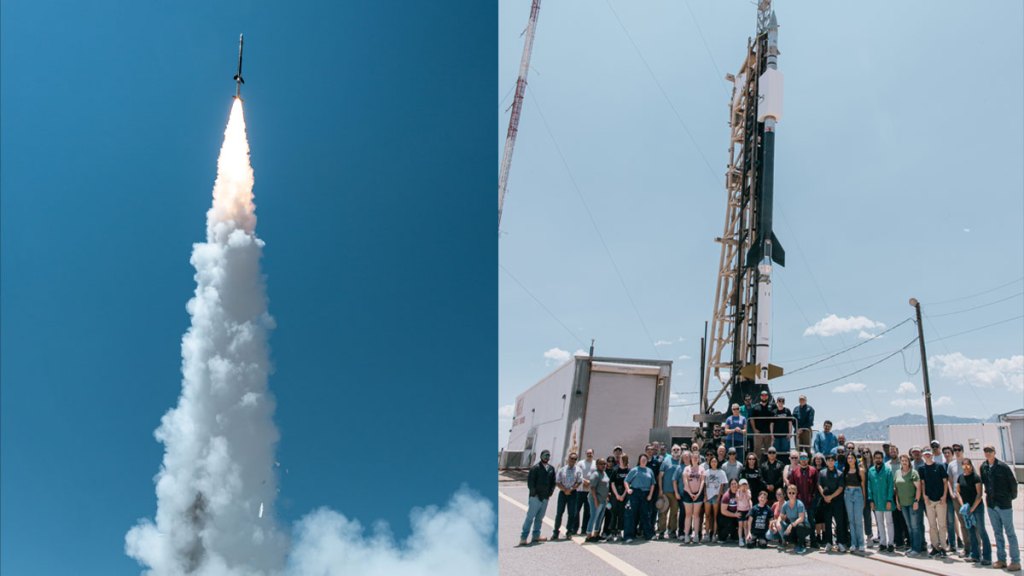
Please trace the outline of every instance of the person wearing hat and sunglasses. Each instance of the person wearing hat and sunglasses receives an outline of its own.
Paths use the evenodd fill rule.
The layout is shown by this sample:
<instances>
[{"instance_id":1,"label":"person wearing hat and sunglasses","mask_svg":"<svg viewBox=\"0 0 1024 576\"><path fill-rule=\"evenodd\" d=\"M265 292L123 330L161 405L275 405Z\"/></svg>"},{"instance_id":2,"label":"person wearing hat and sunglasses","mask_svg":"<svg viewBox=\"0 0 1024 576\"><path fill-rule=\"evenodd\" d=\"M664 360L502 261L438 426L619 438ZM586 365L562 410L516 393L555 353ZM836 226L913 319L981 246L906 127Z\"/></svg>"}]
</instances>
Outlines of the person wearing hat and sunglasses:
<instances>
[{"instance_id":1,"label":"person wearing hat and sunglasses","mask_svg":"<svg viewBox=\"0 0 1024 576\"><path fill-rule=\"evenodd\" d=\"M742 461L744 452L747 422L747 419L740 414L740 406L734 402L731 407L731 415L726 418L723 429L725 436L725 443L728 448L736 448L737 459Z\"/></svg>"},{"instance_id":2,"label":"person wearing hat and sunglasses","mask_svg":"<svg viewBox=\"0 0 1024 576\"><path fill-rule=\"evenodd\" d=\"M541 536L541 525L550 498L554 492L556 486L555 469L548 463L550 459L550 451L546 449L541 452L540 461L530 469L527 482L529 496L527 514L522 527L519 546L527 545L527 537L530 533L532 524L532 542L537 543L547 540Z\"/></svg>"},{"instance_id":3,"label":"person wearing hat and sunglasses","mask_svg":"<svg viewBox=\"0 0 1024 576\"><path fill-rule=\"evenodd\" d=\"M1018 497L1018 486L1013 472L1008 465L996 458L994 446L987 444L984 448L985 462L981 464L981 478L984 489L988 511L996 542L997 561L993 565L994 569L1005 567L1011 571L1021 571L1020 552L1013 522L1012 501ZM1010 565L1006 565L1008 547L1010 556Z\"/></svg>"},{"instance_id":4,"label":"person wearing hat and sunglasses","mask_svg":"<svg viewBox=\"0 0 1024 576\"><path fill-rule=\"evenodd\" d=\"M785 463L777 458L777 450L773 447L769 447L767 454L767 458L761 465L761 479L765 486L765 489L768 493L769 502L774 503L777 489L783 488Z\"/></svg>"}]
</instances>

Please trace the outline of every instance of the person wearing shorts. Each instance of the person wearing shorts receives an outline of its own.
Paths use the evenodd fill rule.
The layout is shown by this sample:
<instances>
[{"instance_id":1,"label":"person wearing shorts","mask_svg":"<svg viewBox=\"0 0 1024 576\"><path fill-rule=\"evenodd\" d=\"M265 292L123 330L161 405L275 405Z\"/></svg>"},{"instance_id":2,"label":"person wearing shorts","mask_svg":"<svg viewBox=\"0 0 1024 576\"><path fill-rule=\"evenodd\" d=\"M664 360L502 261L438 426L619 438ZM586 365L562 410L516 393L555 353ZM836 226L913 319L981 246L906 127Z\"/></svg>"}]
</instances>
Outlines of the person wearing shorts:
<instances>
[{"instance_id":1,"label":"person wearing shorts","mask_svg":"<svg viewBox=\"0 0 1024 576\"><path fill-rule=\"evenodd\" d=\"M692 453L685 452L682 460L691 462L680 472L680 484L678 488L681 493L685 514L682 543L695 543L699 541L700 528L698 524L699 511L703 507L705 484L705 472L699 464L699 457L694 459Z\"/></svg>"},{"instance_id":2,"label":"person wearing shorts","mask_svg":"<svg viewBox=\"0 0 1024 576\"><path fill-rule=\"evenodd\" d=\"M708 467L705 471L705 510L706 524L703 542L717 542L718 538L717 531L717 523L720 506L719 496L723 490L727 489L728 481L726 473L718 468L719 461L716 455L710 455L707 462Z\"/></svg>"}]
</instances>

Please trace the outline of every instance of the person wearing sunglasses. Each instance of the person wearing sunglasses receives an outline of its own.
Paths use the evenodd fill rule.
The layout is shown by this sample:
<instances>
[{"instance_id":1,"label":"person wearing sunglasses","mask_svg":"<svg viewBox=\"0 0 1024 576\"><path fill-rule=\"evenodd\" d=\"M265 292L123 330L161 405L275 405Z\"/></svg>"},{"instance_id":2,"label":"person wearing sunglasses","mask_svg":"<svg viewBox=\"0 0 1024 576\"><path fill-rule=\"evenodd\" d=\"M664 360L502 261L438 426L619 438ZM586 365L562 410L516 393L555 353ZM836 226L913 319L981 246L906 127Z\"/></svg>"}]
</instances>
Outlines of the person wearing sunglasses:
<instances>
[{"instance_id":1,"label":"person wearing sunglasses","mask_svg":"<svg viewBox=\"0 0 1024 576\"><path fill-rule=\"evenodd\" d=\"M796 486L790 485L787 489L787 499L781 507L782 519L781 528L784 541L788 541L794 544L796 554L805 554L804 542L810 530L807 519L807 512L803 503L797 497L798 491Z\"/></svg>"},{"instance_id":2,"label":"person wearing sunglasses","mask_svg":"<svg viewBox=\"0 0 1024 576\"><path fill-rule=\"evenodd\" d=\"M745 440L747 423L747 419L741 415L739 404L734 403L731 407L731 415L726 418L723 429L725 436L725 443L728 448L736 448L737 459L742 460L745 450Z\"/></svg>"}]
</instances>

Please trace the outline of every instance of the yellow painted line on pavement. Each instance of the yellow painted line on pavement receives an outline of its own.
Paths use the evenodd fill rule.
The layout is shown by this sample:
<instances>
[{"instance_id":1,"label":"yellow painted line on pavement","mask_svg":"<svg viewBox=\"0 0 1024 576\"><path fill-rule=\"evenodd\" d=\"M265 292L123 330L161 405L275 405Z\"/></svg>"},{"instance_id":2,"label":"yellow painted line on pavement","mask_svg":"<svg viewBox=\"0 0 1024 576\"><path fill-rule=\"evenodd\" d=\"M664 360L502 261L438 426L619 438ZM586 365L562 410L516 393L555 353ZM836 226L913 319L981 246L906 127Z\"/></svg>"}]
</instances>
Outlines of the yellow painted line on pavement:
<instances>
[{"instance_id":1,"label":"yellow painted line on pavement","mask_svg":"<svg viewBox=\"0 0 1024 576\"><path fill-rule=\"evenodd\" d=\"M584 545L584 538L575 536L572 540L582 548L617 570L626 576L648 576L647 574L628 563L611 553L596 545ZM500 491L499 496L523 511L528 511L528 507ZM545 515L542 520L544 524L554 528L554 522Z\"/></svg>"}]
</instances>

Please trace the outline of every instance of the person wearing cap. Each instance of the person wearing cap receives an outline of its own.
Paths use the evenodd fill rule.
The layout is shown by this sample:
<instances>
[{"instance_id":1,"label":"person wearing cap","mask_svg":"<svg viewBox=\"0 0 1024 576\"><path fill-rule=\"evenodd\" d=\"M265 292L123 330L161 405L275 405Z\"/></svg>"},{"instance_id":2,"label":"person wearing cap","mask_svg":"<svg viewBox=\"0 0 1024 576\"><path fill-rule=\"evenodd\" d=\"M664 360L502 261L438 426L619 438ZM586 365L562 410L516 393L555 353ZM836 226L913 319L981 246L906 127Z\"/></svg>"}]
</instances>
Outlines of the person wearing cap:
<instances>
[{"instance_id":1,"label":"person wearing cap","mask_svg":"<svg viewBox=\"0 0 1024 576\"><path fill-rule=\"evenodd\" d=\"M738 517L737 521L738 527L738 542L740 546L749 545L751 540L749 530L750 526L749 519L749 512L752 506L752 498L749 484L746 479L740 479L738 485L738 491L736 497Z\"/></svg>"},{"instance_id":2,"label":"person wearing cap","mask_svg":"<svg viewBox=\"0 0 1024 576\"><path fill-rule=\"evenodd\" d=\"M771 434L772 420L774 416L774 407L770 405L768 392L763 390L760 394L759 399L759 403L753 407L751 419L755 433L754 438L754 450L758 453L759 457L763 457L768 447L772 445L772 438Z\"/></svg>"},{"instance_id":3,"label":"person wearing cap","mask_svg":"<svg viewBox=\"0 0 1024 576\"><path fill-rule=\"evenodd\" d=\"M911 463L913 468L919 472L920 472L920 468L924 466L925 462L922 455L922 451L921 447L917 446L913 446L910 451Z\"/></svg>"},{"instance_id":4,"label":"person wearing cap","mask_svg":"<svg viewBox=\"0 0 1024 576\"><path fill-rule=\"evenodd\" d=\"M962 502L962 513L969 533L969 553L971 561L986 566L991 565L991 544L985 526L981 476L975 471L973 463L970 459L964 458L961 463L964 471L958 480L957 487L958 502Z\"/></svg>"},{"instance_id":5,"label":"person wearing cap","mask_svg":"<svg viewBox=\"0 0 1024 576\"><path fill-rule=\"evenodd\" d=\"M765 489L768 493L769 502L774 503L776 499L776 491L783 486L785 464L777 458L777 450L773 447L769 447L767 454L767 458L761 465L761 479L765 486Z\"/></svg>"},{"instance_id":6,"label":"person wearing cap","mask_svg":"<svg viewBox=\"0 0 1024 576\"><path fill-rule=\"evenodd\" d=\"M792 470L798 467L800 454L797 450L788 451L788 463L785 465L783 473L783 485L788 486L789 484Z\"/></svg>"},{"instance_id":7,"label":"person wearing cap","mask_svg":"<svg viewBox=\"0 0 1024 576\"><path fill-rule=\"evenodd\" d=\"M809 456L805 453L800 453L798 459L799 464L795 467L791 466L789 477L789 485L797 487L799 500L803 503L806 514L805 520L809 527L813 527L818 481L818 472L814 467L809 465ZM818 548L819 546L816 535L810 530L811 548Z\"/></svg>"},{"instance_id":8,"label":"person wearing cap","mask_svg":"<svg viewBox=\"0 0 1024 576\"><path fill-rule=\"evenodd\" d=\"M829 419L823 422L823 430L815 433L813 444L813 451L824 455L835 454L835 449L838 444L838 438L831 432L833 424Z\"/></svg>"},{"instance_id":9,"label":"person wearing cap","mask_svg":"<svg viewBox=\"0 0 1024 576\"><path fill-rule=\"evenodd\" d=\"M540 461L530 469L527 481L529 496L527 512L522 528L519 546L527 545L527 537L530 533L532 528L532 542L537 543L545 540L541 535L541 524L550 498L555 490L556 482L554 468L548 463L550 459L550 451L545 449L541 453Z\"/></svg>"},{"instance_id":10,"label":"person wearing cap","mask_svg":"<svg viewBox=\"0 0 1024 576\"><path fill-rule=\"evenodd\" d=\"M923 484L924 492L925 510L929 528L929 537L931 548L930 556L946 556L945 544L946 528L946 513L948 482L946 467L935 462L931 449L927 448L922 452L925 464L919 471Z\"/></svg>"},{"instance_id":11,"label":"person wearing cap","mask_svg":"<svg viewBox=\"0 0 1024 576\"><path fill-rule=\"evenodd\" d=\"M815 413L814 409L807 403L807 399L805 395L800 395L798 401L798 405L793 411L793 415L796 419L797 435L797 443L799 448L804 449L808 449L812 448L812 437ZM823 452L825 451L814 449L815 452Z\"/></svg>"},{"instance_id":12,"label":"person wearing cap","mask_svg":"<svg viewBox=\"0 0 1024 576\"><path fill-rule=\"evenodd\" d=\"M772 422L773 444L778 451L785 451L790 449L790 436L792 432L793 421L792 420L793 414L791 410L785 406L785 398L779 395L776 399L776 406L773 414L775 418Z\"/></svg>"},{"instance_id":13,"label":"person wearing cap","mask_svg":"<svg viewBox=\"0 0 1024 576\"><path fill-rule=\"evenodd\" d=\"M742 461L744 452L747 421L740 413L740 409L739 405L734 403L731 407L731 415L726 418L723 429L725 436L725 443L728 448L735 448L738 460Z\"/></svg>"},{"instance_id":14,"label":"person wearing cap","mask_svg":"<svg viewBox=\"0 0 1024 576\"><path fill-rule=\"evenodd\" d=\"M894 497L895 493L894 480L891 469L884 464L882 451L878 450L873 453L873 465L869 468L867 476L867 488L868 498L878 529L879 551L894 552L893 537L893 512L895 508Z\"/></svg>"},{"instance_id":15,"label":"person wearing cap","mask_svg":"<svg viewBox=\"0 0 1024 576\"><path fill-rule=\"evenodd\" d=\"M727 460L719 466L726 474L727 477L730 481L739 479L739 475L743 464L737 460L737 452L735 448L729 448L727 451Z\"/></svg>"},{"instance_id":16,"label":"person wearing cap","mask_svg":"<svg viewBox=\"0 0 1024 576\"><path fill-rule=\"evenodd\" d=\"M588 496L588 503L590 510L590 520L586 530L588 534L586 541L594 542L601 540L600 531L610 489L610 480L606 473L606 460L596 460L596 470L588 478L590 489Z\"/></svg>"},{"instance_id":17,"label":"person wearing cap","mask_svg":"<svg viewBox=\"0 0 1024 576\"><path fill-rule=\"evenodd\" d=\"M679 501L675 478L677 468L684 465L682 458L683 454L679 445L672 445L670 456L663 461L659 471L658 480L659 491L665 496L668 506L667 510L659 514L657 533L659 538L664 539L667 531L669 536L674 537L678 529Z\"/></svg>"},{"instance_id":18,"label":"person wearing cap","mask_svg":"<svg viewBox=\"0 0 1024 576\"><path fill-rule=\"evenodd\" d=\"M832 452L837 454L837 467L842 467L841 465L845 459L845 457L840 457L838 453L839 447L842 447L845 452L846 438L842 432L837 435L837 442L836 447L832 449Z\"/></svg>"},{"instance_id":19,"label":"person wearing cap","mask_svg":"<svg viewBox=\"0 0 1024 576\"><path fill-rule=\"evenodd\" d=\"M567 530L571 536L579 525L576 501L576 490L582 482L582 477L576 465L578 457L575 452L570 452L564 466L558 469L556 476L556 485L558 492L556 513L552 539L559 540L563 515L568 509Z\"/></svg>"},{"instance_id":20,"label":"person wearing cap","mask_svg":"<svg viewBox=\"0 0 1024 576\"><path fill-rule=\"evenodd\" d=\"M658 442L653 442L645 447L645 451L648 457L648 468L652 470L654 481L654 491L652 499L649 502L649 512L652 531L656 524L659 514L657 503L660 497L660 493L658 489L657 479L659 476L662 459L657 455L658 447Z\"/></svg>"},{"instance_id":21,"label":"person wearing cap","mask_svg":"<svg viewBox=\"0 0 1024 576\"><path fill-rule=\"evenodd\" d=\"M843 495L844 489L842 472L836 468L836 458L834 454L829 453L825 456L826 468L818 473L818 489L820 497L819 505L823 513L823 542L825 546L825 551L836 550L844 553L848 544L848 537L849 533L845 525L845 503ZM833 520L836 526L835 534L833 534Z\"/></svg>"},{"instance_id":22,"label":"person wearing cap","mask_svg":"<svg viewBox=\"0 0 1024 576\"><path fill-rule=\"evenodd\" d=\"M981 479L984 489L988 511L996 542L997 562L993 563L994 568L1007 568L1012 571L1021 571L1019 546L1013 522L1012 501L1018 497L1018 486L1013 472L1008 465L996 458L994 445L986 445L984 449L985 461L981 466ZM1006 565L1008 547L1010 555L1010 565Z\"/></svg>"},{"instance_id":23,"label":"person wearing cap","mask_svg":"<svg viewBox=\"0 0 1024 576\"><path fill-rule=\"evenodd\" d=\"M649 540L653 537L653 528L651 523L650 510L655 488L654 476L652 471L648 466L648 456L645 452L639 455L637 466L630 470L624 481L625 486L629 501L629 507L626 511L625 518L625 543L631 543L636 536L638 525L645 538Z\"/></svg>"},{"instance_id":24,"label":"person wearing cap","mask_svg":"<svg viewBox=\"0 0 1024 576\"><path fill-rule=\"evenodd\" d=\"M932 439L930 443L931 450L933 455L934 462L941 465L946 465L947 462L940 448L941 444L936 440Z\"/></svg>"}]
</instances>

